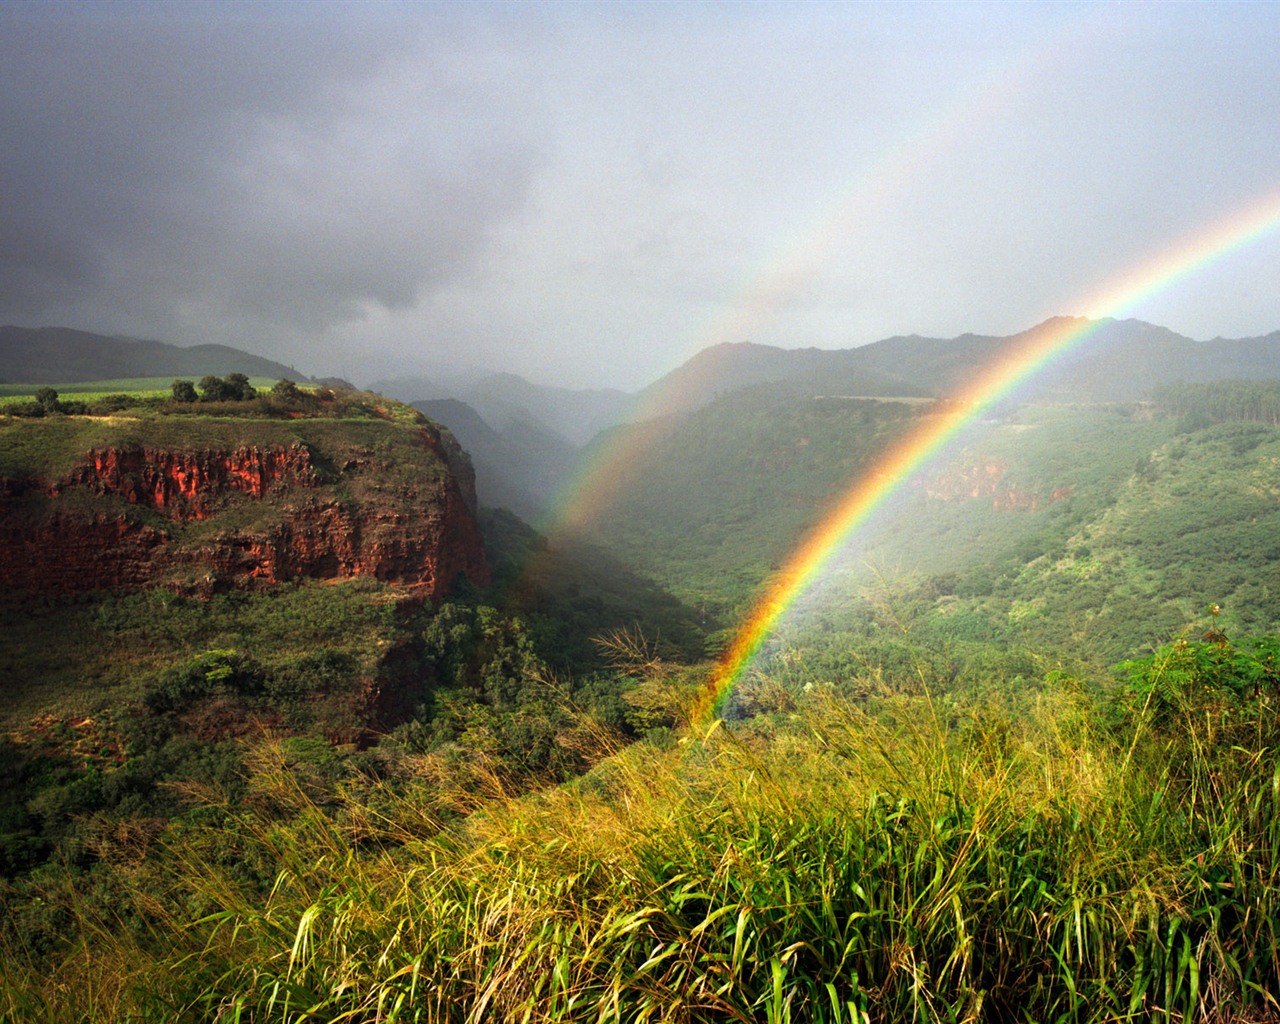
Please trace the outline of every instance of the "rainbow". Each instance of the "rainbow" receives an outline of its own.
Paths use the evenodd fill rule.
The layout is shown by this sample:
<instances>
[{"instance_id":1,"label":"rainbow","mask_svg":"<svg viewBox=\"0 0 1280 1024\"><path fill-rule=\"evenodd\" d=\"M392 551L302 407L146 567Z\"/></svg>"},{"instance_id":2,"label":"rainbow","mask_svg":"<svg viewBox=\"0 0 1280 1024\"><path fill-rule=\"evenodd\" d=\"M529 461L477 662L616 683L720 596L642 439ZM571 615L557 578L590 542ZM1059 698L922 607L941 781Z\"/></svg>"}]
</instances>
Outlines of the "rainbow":
<instances>
[{"instance_id":1,"label":"rainbow","mask_svg":"<svg viewBox=\"0 0 1280 1024\"><path fill-rule=\"evenodd\" d=\"M855 176L855 187L829 202L763 261L763 266L747 273L734 299L701 330L693 332L689 355L700 353L702 372L714 377L718 345L740 341L764 329L779 310L793 301L821 272L846 240L857 237L857 226L866 217L879 213L910 185L944 163L949 148L968 139L973 125L995 119L1001 109L1017 101L1029 84L1054 64L1054 55L1065 51L1073 40L1086 40L1111 14L1101 11L1067 19L1059 31L1004 63L990 68L931 115L908 129ZM551 503L549 513L535 525L543 534L553 538L586 530L631 478L636 453L647 451L669 426L671 413L688 407L688 393L702 382L686 374L681 380L652 390L629 411L630 425L599 445L591 458L582 462Z\"/></svg>"},{"instance_id":2,"label":"rainbow","mask_svg":"<svg viewBox=\"0 0 1280 1024\"><path fill-rule=\"evenodd\" d=\"M1092 318L1056 318L1023 335L980 372L944 411L922 416L913 429L883 453L875 465L849 488L833 511L801 543L744 624L713 672L692 717L696 725L715 717L732 690L786 614L821 577L831 561L879 508L967 426L1058 358L1093 335L1111 317L1121 315L1209 265L1280 229L1280 194L1275 194L1207 228L1115 279L1082 304Z\"/></svg>"}]
</instances>

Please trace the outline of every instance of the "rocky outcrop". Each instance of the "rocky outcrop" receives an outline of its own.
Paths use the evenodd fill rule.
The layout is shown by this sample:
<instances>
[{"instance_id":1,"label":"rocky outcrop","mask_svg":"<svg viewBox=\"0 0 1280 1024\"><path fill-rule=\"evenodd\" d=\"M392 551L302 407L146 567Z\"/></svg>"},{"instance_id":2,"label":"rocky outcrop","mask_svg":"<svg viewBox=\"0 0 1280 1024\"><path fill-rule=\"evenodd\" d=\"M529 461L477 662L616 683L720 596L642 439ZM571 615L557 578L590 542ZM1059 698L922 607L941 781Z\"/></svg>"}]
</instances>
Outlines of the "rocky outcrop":
<instances>
[{"instance_id":1,"label":"rocky outcrop","mask_svg":"<svg viewBox=\"0 0 1280 1024\"><path fill-rule=\"evenodd\" d=\"M230 490L261 500L274 485L288 483L311 487L317 481L309 449L298 442L285 448L243 446L233 451L173 451L139 445L90 451L83 464L53 489L55 493L66 487L83 487L97 494L118 495L131 504L155 509L174 519L205 519Z\"/></svg>"},{"instance_id":2,"label":"rocky outcrop","mask_svg":"<svg viewBox=\"0 0 1280 1024\"><path fill-rule=\"evenodd\" d=\"M1044 491L1024 487L1006 480L1007 466L1002 460L988 460L965 466L957 466L928 478L924 483L924 491L927 497L937 500L952 501L990 500L994 511L1037 511L1071 496L1071 486L1060 486Z\"/></svg>"},{"instance_id":3,"label":"rocky outcrop","mask_svg":"<svg viewBox=\"0 0 1280 1024\"><path fill-rule=\"evenodd\" d=\"M365 425L358 439L343 439L327 428L324 448L297 440L284 444L245 444L224 448L179 449L136 443L94 448L58 480L0 478L0 580L8 588L55 594L162 586L199 593L300 579L334 580L362 576L404 585L433 600L442 596L463 576L483 585L489 576L475 514L474 482L466 456L447 433L432 428L389 424Z\"/></svg>"},{"instance_id":4,"label":"rocky outcrop","mask_svg":"<svg viewBox=\"0 0 1280 1024\"><path fill-rule=\"evenodd\" d=\"M137 590L156 582L157 573L170 560L165 556L166 536L155 528L118 515L100 514L84 515L54 512L38 521L16 521L14 516L0 514L0 579L6 588L38 593L66 594L108 589Z\"/></svg>"}]
</instances>

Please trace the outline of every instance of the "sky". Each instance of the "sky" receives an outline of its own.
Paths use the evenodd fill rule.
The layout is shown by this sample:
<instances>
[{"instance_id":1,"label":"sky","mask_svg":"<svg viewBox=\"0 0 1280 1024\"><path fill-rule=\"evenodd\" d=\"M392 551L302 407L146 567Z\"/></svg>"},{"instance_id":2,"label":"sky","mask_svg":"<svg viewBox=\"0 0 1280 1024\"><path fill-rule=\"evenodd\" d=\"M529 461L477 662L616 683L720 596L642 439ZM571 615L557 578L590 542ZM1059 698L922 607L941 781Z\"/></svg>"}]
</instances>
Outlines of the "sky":
<instances>
[{"instance_id":1,"label":"sky","mask_svg":"<svg viewBox=\"0 0 1280 1024\"><path fill-rule=\"evenodd\" d=\"M213 3L0 2L0 324L60 326L189 344L218 341L363 385L384 376L450 374L456 366L511 371L543 384L636 390L720 341L844 349L894 335L1013 334L1054 315L1097 315L1080 304L1135 265L1279 191L1280 3ZM1271 233L1125 312L1196 338L1256 336L1280 329L1280 233Z\"/></svg>"}]
</instances>

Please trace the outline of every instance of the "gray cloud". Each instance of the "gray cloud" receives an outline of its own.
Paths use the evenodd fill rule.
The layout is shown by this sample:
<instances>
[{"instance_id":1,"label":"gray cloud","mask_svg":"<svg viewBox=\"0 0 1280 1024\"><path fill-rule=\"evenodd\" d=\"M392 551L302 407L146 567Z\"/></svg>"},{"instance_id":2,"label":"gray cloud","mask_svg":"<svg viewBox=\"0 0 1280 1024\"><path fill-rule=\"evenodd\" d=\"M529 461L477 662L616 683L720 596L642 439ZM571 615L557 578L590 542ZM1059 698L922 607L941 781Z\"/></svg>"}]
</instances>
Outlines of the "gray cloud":
<instances>
[{"instance_id":1,"label":"gray cloud","mask_svg":"<svg viewBox=\"0 0 1280 1024\"><path fill-rule=\"evenodd\" d=\"M0 9L0 320L243 345L312 370L366 380L406 363L477 362L560 383L642 385L714 340L842 347L897 333L1013 332L1075 305L1129 267L1280 186L1271 149L1280 132L1280 71L1271 51L1280 15L1276 4L849 5L451 4L7 4ZM1196 336L1262 333L1280 327L1280 241L1267 239L1130 312Z\"/></svg>"},{"instance_id":2,"label":"gray cloud","mask_svg":"<svg viewBox=\"0 0 1280 1024\"><path fill-rule=\"evenodd\" d=\"M0 153L0 182L7 200L0 210L0 304L18 317L99 304L107 297L141 320L188 330L199 319L211 333L227 322L318 329L358 318L366 304L402 309L468 264L491 224L519 203L535 161L534 150L518 131L494 131L485 84L459 78L416 25L306 18L306 7L282 9L279 17L218 20L115 6L91 9L91 17L10 9L0 51L6 81L0 105L6 143ZM214 18L221 8L202 4L192 9Z\"/></svg>"}]
</instances>

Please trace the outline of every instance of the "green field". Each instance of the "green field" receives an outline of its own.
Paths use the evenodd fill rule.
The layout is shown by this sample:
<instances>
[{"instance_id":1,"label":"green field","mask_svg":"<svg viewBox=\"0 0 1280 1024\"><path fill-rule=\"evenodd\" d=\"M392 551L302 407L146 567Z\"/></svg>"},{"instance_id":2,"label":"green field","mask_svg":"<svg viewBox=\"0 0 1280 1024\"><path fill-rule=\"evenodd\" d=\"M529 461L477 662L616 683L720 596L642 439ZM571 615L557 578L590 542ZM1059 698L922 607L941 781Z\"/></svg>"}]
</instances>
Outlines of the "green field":
<instances>
[{"instance_id":1,"label":"green field","mask_svg":"<svg viewBox=\"0 0 1280 1024\"><path fill-rule=\"evenodd\" d=\"M90 402L105 395L126 394L139 398L170 398L172 381L181 378L169 377L141 377L66 383L53 386L61 401L79 401ZM38 391L52 385L16 383L1 383L0 388L0 410L12 403L32 401ZM251 377L250 382L257 390L267 390L274 384L275 380L259 377Z\"/></svg>"}]
</instances>

